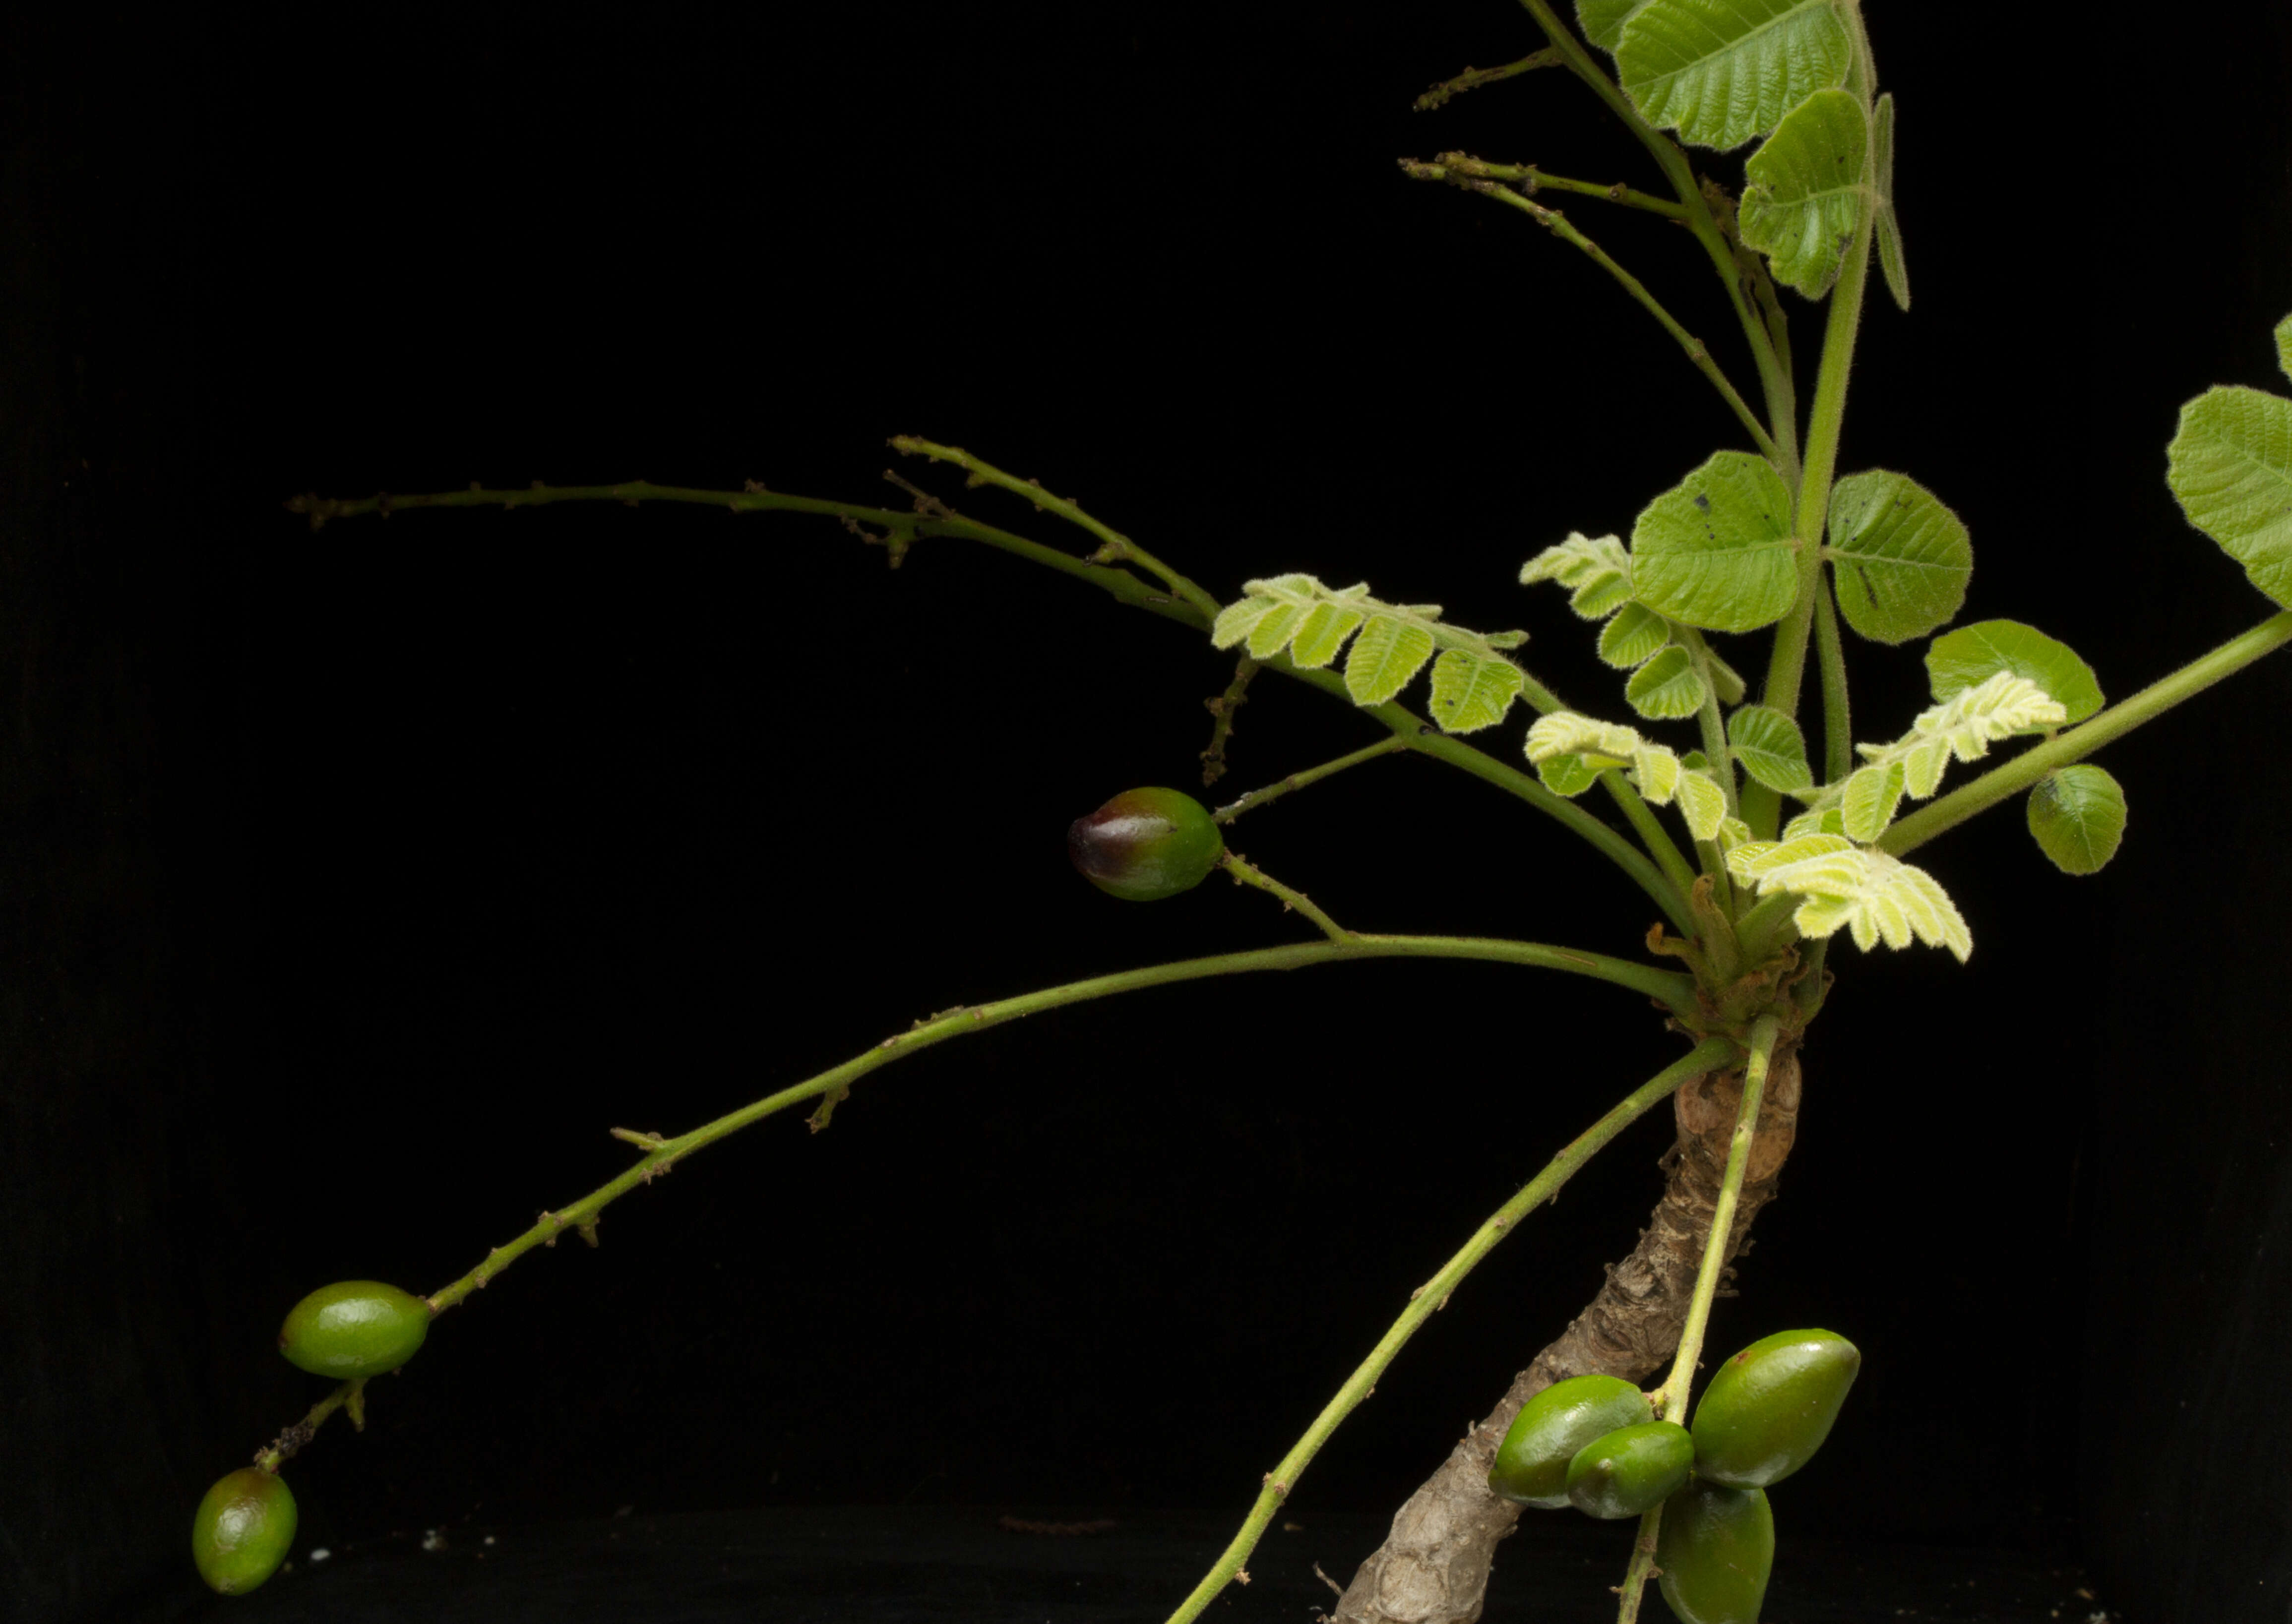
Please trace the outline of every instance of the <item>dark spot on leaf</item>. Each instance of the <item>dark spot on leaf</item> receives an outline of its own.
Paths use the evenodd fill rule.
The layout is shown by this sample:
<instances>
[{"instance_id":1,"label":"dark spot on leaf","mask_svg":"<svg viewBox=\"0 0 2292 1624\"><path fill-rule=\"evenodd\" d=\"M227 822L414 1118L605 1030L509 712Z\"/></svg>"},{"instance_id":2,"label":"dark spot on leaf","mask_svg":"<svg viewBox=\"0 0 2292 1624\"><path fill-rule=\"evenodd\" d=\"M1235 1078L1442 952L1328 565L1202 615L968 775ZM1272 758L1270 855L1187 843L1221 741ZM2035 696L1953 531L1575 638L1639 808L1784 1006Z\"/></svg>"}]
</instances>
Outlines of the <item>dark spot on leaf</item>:
<instances>
[{"instance_id":1,"label":"dark spot on leaf","mask_svg":"<svg viewBox=\"0 0 2292 1624\"><path fill-rule=\"evenodd\" d=\"M1693 497L1693 504L1699 510L1707 512L1710 510L1711 504L1707 494L1699 493Z\"/></svg>"}]
</instances>

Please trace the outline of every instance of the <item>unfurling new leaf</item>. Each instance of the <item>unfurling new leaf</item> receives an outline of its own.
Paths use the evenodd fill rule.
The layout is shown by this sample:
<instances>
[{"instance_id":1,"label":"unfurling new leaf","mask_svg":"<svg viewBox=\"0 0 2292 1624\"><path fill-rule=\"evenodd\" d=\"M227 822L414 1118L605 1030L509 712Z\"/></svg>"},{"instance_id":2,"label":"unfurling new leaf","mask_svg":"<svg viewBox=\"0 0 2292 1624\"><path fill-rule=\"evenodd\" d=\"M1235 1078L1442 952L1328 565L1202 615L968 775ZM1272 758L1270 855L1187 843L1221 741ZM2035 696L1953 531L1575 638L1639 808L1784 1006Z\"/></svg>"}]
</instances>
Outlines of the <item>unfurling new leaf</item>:
<instances>
[{"instance_id":1,"label":"unfurling new leaf","mask_svg":"<svg viewBox=\"0 0 2292 1624\"><path fill-rule=\"evenodd\" d=\"M2121 840L2127 818L2127 805L2121 785L2102 768L2088 763L2068 766L2049 776L2032 790L2028 804L2029 830L2047 857L2066 872L2078 876L2095 872L2112 858Z\"/></svg>"},{"instance_id":2,"label":"unfurling new leaf","mask_svg":"<svg viewBox=\"0 0 2292 1624\"><path fill-rule=\"evenodd\" d=\"M1523 566L1518 580L1524 586L1552 580L1571 590L1570 608L1580 616L1590 621L1617 614L1632 598L1631 560L1620 540L1612 535L1591 539L1574 532L1566 540L1545 550Z\"/></svg>"},{"instance_id":3,"label":"unfurling new leaf","mask_svg":"<svg viewBox=\"0 0 2292 1624\"><path fill-rule=\"evenodd\" d=\"M1843 834L1814 833L1780 842L1751 841L1737 846L1726 858L1731 873L1763 894L1788 892L1802 898L1793 920L1805 937L1826 937L1845 928L1866 952L1881 942L1893 948L1907 947L1913 939L1948 948L1963 962L1973 950L1969 929L1952 901L1928 872L1883 852L1857 847Z\"/></svg>"},{"instance_id":4,"label":"unfurling new leaf","mask_svg":"<svg viewBox=\"0 0 2292 1624\"><path fill-rule=\"evenodd\" d=\"M1693 838L1731 845L1748 835L1747 827L1730 816L1726 790L1707 771L1699 755L1684 760L1665 746L1642 739L1634 728L1561 711L1542 717L1529 729L1524 751L1549 789L1566 796L1587 790L1602 770L1625 768L1640 792L1651 805L1667 805L1676 800ZM1727 825L1732 824L1739 832L1731 840Z\"/></svg>"},{"instance_id":5,"label":"unfurling new leaf","mask_svg":"<svg viewBox=\"0 0 2292 1624\"><path fill-rule=\"evenodd\" d=\"M1641 715L1658 720L1674 720L1692 714L1702 706L1707 690L1705 673L1686 647L1673 644L1675 625L1644 605L1633 600L1632 559L1616 536L1587 538L1578 533L1537 555L1523 567L1519 579L1526 585L1551 580L1571 589L1570 607L1586 620L1611 616L1598 642L1600 656L1610 665L1636 672L1626 685L1626 698ZM1740 680L1715 660L1713 668L1724 689L1731 679L1739 695Z\"/></svg>"},{"instance_id":6,"label":"unfurling new leaf","mask_svg":"<svg viewBox=\"0 0 2292 1624\"><path fill-rule=\"evenodd\" d=\"M2025 730L2059 726L2066 718L2066 708L2028 679L1998 670L1973 687L1965 688L1918 715L1909 733L1890 745L1856 745L1868 763L1848 777L1839 800L1844 834L1863 841L1873 840L1884 832L1904 792L1917 800L1932 796L1949 760L1971 761L1986 757L1989 744Z\"/></svg>"},{"instance_id":7,"label":"unfurling new leaf","mask_svg":"<svg viewBox=\"0 0 2292 1624\"><path fill-rule=\"evenodd\" d=\"M1385 604L1370 597L1365 583L1334 591L1309 575L1293 574L1245 583L1243 599L1222 610L1212 627L1212 644L1222 649L1245 644L1253 658L1269 660L1287 650L1292 663L1304 670L1329 666L1350 638L1352 645L1343 672L1347 692L1358 704L1373 707L1394 697L1441 651L1432 676L1432 710L1435 721L1451 734L1473 731L1500 722L1524 689L1524 674L1503 652L1524 640L1524 632L1476 633L1441 623L1439 606Z\"/></svg>"}]
</instances>

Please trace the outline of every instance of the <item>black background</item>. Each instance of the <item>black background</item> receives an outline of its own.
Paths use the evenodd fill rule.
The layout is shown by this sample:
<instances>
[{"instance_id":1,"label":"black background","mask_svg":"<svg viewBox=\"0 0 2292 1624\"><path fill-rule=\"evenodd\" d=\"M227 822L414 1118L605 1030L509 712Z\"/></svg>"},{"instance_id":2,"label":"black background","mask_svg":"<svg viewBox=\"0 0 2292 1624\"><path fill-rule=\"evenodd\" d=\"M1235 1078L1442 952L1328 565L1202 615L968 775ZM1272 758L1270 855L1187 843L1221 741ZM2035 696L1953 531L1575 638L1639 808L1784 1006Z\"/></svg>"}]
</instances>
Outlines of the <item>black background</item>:
<instances>
[{"instance_id":1,"label":"black background","mask_svg":"<svg viewBox=\"0 0 2292 1624\"><path fill-rule=\"evenodd\" d=\"M660 508L405 515L306 530L284 496L642 478L888 501L886 434L924 433L1045 480L1230 597L1245 577L1297 567L1532 634L1531 667L1578 703L1618 708L1558 594L1512 584L1520 560L1571 530L1611 531L1737 430L1667 340L1578 255L1492 204L1402 180L1392 158L1450 148L1647 184L1631 144L1556 73L1411 113L1425 84L1534 47L1523 13L1479 0L1457 7L486 8L47 12L7 63L5 551L0 570L6 1054L0 1191L0 1609L30 1620L123 1617L181 1597L188 1507L315 1395L269 1347L284 1307L327 1279L372 1275L430 1290L625 1163L609 1125L674 1130L826 1066L931 1009L1135 963L1297 937L1265 899L1219 884L1159 908L1112 904L1066 870L1064 823L1131 783L1187 783L1229 663L1182 631L997 554L925 542L900 571L827 521ZM917 1500L1110 1516L1138 1507L1240 1508L1416 1283L1562 1142L1677 1049L1634 998L1482 966L1350 969L1140 996L1010 1026L876 1075L817 1139L789 1118L714 1149L608 1216L602 1248L538 1254L450 1317L356 1438L333 1428L293 1468L311 1537L352 1542L399 1527L786 1502ZM2135 1620L2283 1618L2292 1551L2282 1450L2292 1213L2282 1056L2286 667L2267 663L2108 753L2134 808L2124 855L2094 881L2053 872L2006 808L1925 855L1973 921L1976 956L1836 954L1842 982L1810 1045L1803 1140L1714 1343L1816 1322L1853 1335L1868 1361L1846 1421L1785 1513L1806 1534L2074 1551ZM2215 10L2203 39L1992 20L1983 42L1874 6L1878 64L1902 104L1898 176L1917 311L1873 298L1842 465L1903 468L1958 508L1978 549L1966 618L2018 615L2072 643L2119 698L2270 611L2163 487L2177 404L2215 381L2278 386L2267 328L2292 305L2292 35L2278 6ZM1549 825L1482 785L1413 760L1383 763L1246 820L1235 843L1355 926L1509 934L1629 953L1652 909ZM1655 1198L1658 1122L1630 1135L1483 1267L1312 1467L1299 1507L1389 1509L1592 1292ZM1748 382L1723 302L1675 231L1585 200L1570 214L1643 275ZM1269 678L1242 716L1230 792L1367 742L1356 718ZM1860 650L1858 731L1893 735L1925 699L1916 652ZM964 509L1063 545L1055 520L906 464Z\"/></svg>"}]
</instances>

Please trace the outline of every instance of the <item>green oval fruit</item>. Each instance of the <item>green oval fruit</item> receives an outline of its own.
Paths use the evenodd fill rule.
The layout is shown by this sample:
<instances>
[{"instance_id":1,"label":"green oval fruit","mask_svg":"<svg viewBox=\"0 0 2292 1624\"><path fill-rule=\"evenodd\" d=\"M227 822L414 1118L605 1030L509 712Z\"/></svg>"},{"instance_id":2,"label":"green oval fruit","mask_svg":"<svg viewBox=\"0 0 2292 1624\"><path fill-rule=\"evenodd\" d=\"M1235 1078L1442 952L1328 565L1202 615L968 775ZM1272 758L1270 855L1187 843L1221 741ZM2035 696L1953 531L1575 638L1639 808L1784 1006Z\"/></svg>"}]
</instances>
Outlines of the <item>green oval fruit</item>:
<instances>
[{"instance_id":1,"label":"green oval fruit","mask_svg":"<svg viewBox=\"0 0 2292 1624\"><path fill-rule=\"evenodd\" d=\"M204 1496L195 1515L191 1538L192 1556L201 1577L214 1591L228 1595L243 1593L260 1586L279 1568L293 1541L298 1520L295 1500L282 1478L251 1466L230 1473L214 1483Z\"/></svg>"},{"instance_id":2,"label":"green oval fruit","mask_svg":"<svg viewBox=\"0 0 2292 1624\"><path fill-rule=\"evenodd\" d=\"M1687 1430L1669 1421L1652 1421L1619 1428L1596 1439L1573 1456L1565 1477L1568 1499L1579 1510L1602 1521L1637 1516L1667 1499L1687 1481L1696 1449Z\"/></svg>"},{"instance_id":3,"label":"green oval fruit","mask_svg":"<svg viewBox=\"0 0 2292 1624\"><path fill-rule=\"evenodd\" d=\"M339 1379L369 1377L398 1368L420 1347L432 1316L427 1302L388 1283L352 1280L325 1286L305 1297L288 1313L278 1337L279 1348L291 1363L311 1373Z\"/></svg>"},{"instance_id":4,"label":"green oval fruit","mask_svg":"<svg viewBox=\"0 0 2292 1624\"><path fill-rule=\"evenodd\" d=\"M1127 900L1158 900L1190 889L1206 878L1225 851L1223 834L1209 812L1192 798L1174 789L1148 787L1124 792L1069 827L1069 853L1077 869L1102 890Z\"/></svg>"},{"instance_id":5,"label":"green oval fruit","mask_svg":"<svg viewBox=\"0 0 2292 1624\"><path fill-rule=\"evenodd\" d=\"M1646 1396L1630 1383L1611 1376L1594 1374L1558 1381L1533 1397L1522 1407L1498 1449L1488 1479L1491 1492L1543 1509L1569 1506L1568 1474L1573 1459L1589 1443L1616 1430L1650 1421L1653 1411Z\"/></svg>"},{"instance_id":6,"label":"green oval fruit","mask_svg":"<svg viewBox=\"0 0 2292 1624\"><path fill-rule=\"evenodd\" d=\"M1739 1490L1693 1481L1665 1502L1656 1554L1661 1593L1680 1624L1757 1624L1772 1562L1774 1541L1771 1510L1763 1490Z\"/></svg>"},{"instance_id":7,"label":"green oval fruit","mask_svg":"<svg viewBox=\"0 0 2292 1624\"><path fill-rule=\"evenodd\" d=\"M1859 1370L1861 1356L1853 1344L1828 1331L1807 1330L1776 1333L1754 1343L1725 1362L1715 1375L1695 1411L1691 1428L1696 1446L1696 1472L1699 1477L1734 1488L1764 1488L1780 1481L1803 1467L1825 1441Z\"/></svg>"}]
</instances>

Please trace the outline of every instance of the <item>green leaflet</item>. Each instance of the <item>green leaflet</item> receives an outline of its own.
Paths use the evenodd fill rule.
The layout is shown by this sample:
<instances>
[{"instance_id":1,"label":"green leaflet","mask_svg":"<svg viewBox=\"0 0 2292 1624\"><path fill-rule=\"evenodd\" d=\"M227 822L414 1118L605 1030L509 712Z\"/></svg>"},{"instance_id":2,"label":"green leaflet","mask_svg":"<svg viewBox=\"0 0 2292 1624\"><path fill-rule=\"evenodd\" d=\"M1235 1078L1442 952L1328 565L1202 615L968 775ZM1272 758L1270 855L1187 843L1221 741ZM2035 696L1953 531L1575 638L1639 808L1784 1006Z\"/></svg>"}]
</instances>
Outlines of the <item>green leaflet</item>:
<instances>
[{"instance_id":1,"label":"green leaflet","mask_svg":"<svg viewBox=\"0 0 2292 1624\"><path fill-rule=\"evenodd\" d=\"M1674 720L1692 715L1702 706L1707 689L1687 648L1675 644L1665 646L1634 674L1626 686L1626 701L1642 716L1660 720Z\"/></svg>"},{"instance_id":2,"label":"green leaflet","mask_svg":"<svg viewBox=\"0 0 2292 1624\"><path fill-rule=\"evenodd\" d=\"M1549 757L1535 763L1538 776L1547 789L1559 795L1571 799L1585 792L1598 781L1599 769L1588 764L1578 754L1563 754Z\"/></svg>"},{"instance_id":3,"label":"green leaflet","mask_svg":"<svg viewBox=\"0 0 2292 1624\"><path fill-rule=\"evenodd\" d=\"M1897 761L1884 765L1869 765L1855 770L1846 780L1839 808L1844 833L1852 840L1866 843L1876 840L1892 821L1905 791L1906 778L1903 762Z\"/></svg>"},{"instance_id":4,"label":"green leaflet","mask_svg":"<svg viewBox=\"0 0 2292 1624\"><path fill-rule=\"evenodd\" d=\"M2104 698L2091 668L2067 646L2020 622L2001 619L1972 623L1936 638L1925 655L1934 699L1946 702L2000 671L2009 671L2035 684L2065 708L2064 726L2082 721L2102 709Z\"/></svg>"},{"instance_id":5,"label":"green leaflet","mask_svg":"<svg viewBox=\"0 0 2292 1624\"><path fill-rule=\"evenodd\" d=\"M1653 125L1675 128L1691 143L1731 149L1775 127L1788 112L1817 91L1844 84L1852 50L1832 0L1648 0L1624 20L1615 49L1621 86Z\"/></svg>"},{"instance_id":6,"label":"green leaflet","mask_svg":"<svg viewBox=\"0 0 2292 1624\"><path fill-rule=\"evenodd\" d=\"M1597 644L1599 657L1611 667L1630 670L1645 663L1669 641L1670 627L1664 618L1637 603L1626 603L1603 627Z\"/></svg>"},{"instance_id":7,"label":"green leaflet","mask_svg":"<svg viewBox=\"0 0 2292 1624\"><path fill-rule=\"evenodd\" d=\"M1577 0L1576 13L1579 28L1591 43L1612 54L1616 49L1625 24L1631 15L1641 8L1647 0Z\"/></svg>"},{"instance_id":8,"label":"green leaflet","mask_svg":"<svg viewBox=\"0 0 2292 1624\"><path fill-rule=\"evenodd\" d=\"M2121 786L2106 770L2089 763L2069 766L2049 776L2033 789L2028 800L2028 823L2030 832L2046 856L2065 872L2077 876L2094 873L2111 860L2121 840L2127 819L2127 803Z\"/></svg>"},{"instance_id":9,"label":"green leaflet","mask_svg":"<svg viewBox=\"0 0 2292 1624\"><path fill-rule=\"evenodd\" d=\"M1434 642L1431 630L1393 615L1381 615L1368 618L1356 637L1343 675L1348 692L1358 705L1371 706L1385 703L1400 692L1432 655Z\"/></svg>"},{"instance_id":10,"label":"green leaflet","mask_svg":"<svg viewBox=\"0 0 2292 1624\"><path fill-rule=\"evenodd\" d=\"M2183 406L2175 436L2168 447L2168 484L2191 524L2208 535L2243 567L2255 585L2280 607L2292 607L2292 400L2240 385L2212 388Z\"/></svg>"},{"instance_id":11,"label":"green leaflet","mask_svg":"<svg viewBox=\"0 0 2292 1624\"><path fill-rule=\"evenodd\" d=\"M1672 620L1707 630L1743 633L1773 623L1788 612L1797 594L1796 555L1801 543L1789 534L1790 494L1771 466L1754 454L1723 450L1647 507L1635 521L1631 547L1633 592L1639 601Z\"/></svg>"},{"instance_id":12,"label":"green leaflet","mask_svg":"<svg viewBox=\"0 0 2292 1624\"><path fill-rule=\"evenodd\" d=\"M2292 378L2292 316L2288 316L2279 323L2273 332L2280 369Z\"/></svg>"},{"instance_id":13,"label":"green leaflet","mask_svg":"<svg viewBox=\"0 0 2292 1624\"><path fill-rule=\"evenodd\" d=\"M1434 720L1447 733L1458 734L1479 730L1500 722L1522 690L1522 671L1508 661L1481 658L1465 650L1454 648L1442 652L1434 663L1432 679L1430 708Z\"/></svg>"},{"instance_id":14,"label":"green leaflet","mask_svg":"<svg viewBox=\"0 0 2292 1624\"><path fill-rule=\"evenodd\" d=\"M1271 660L1287 650L1291 664L1307 670L1330 666L1351 639L1343 677L1356 703L1373 706L1393 697L1441 650L1433 675L1432 708L1436 720L1449 732L1473 731L1499 722L1525 688L1525 674L1502 653L1526 641L1524 631L1478 633L1441 623L1439 605L1388 605L1370 597L1365 583L1335 591L1310 575L1291 574L1244 583L1244 598L1221 610L1212 627L1212 645L1222 649L1245 645L1254 659ZM1618 559L1623 556L1620 544L1610 542Z\"/></svg>"},{"instance_id":15,"label":"green leaflet","mask_svg":"<svg viewBox=\"0 0 2292 1624\"><path fill-rule=\"evenodd\" d=\"M1961 607L1972 567L1972 550L1965 525L1933 494L1902 474L1875 470L1842 478L1834 486L1829 512L1829 545L1840 615L1856 632L1878 643L1897 644L1928 634L1949 622Z\"/></svg>"},{"instance_id":16,"label":"green leaflet","mask_svg":"<svg viewBox=\"0 0 2292 1624\"><path fill-rule=\"evenodd\" d=\"M1775 278L1810 298L1821 298L1836 277L1869 193L1865 176L1868 133L1860 99L1843 89L1820 90L1788 113L1747 164L1739 215L1742 241L1768 255Z\"/></svg>"},{"instance_id":17,"label":"green leaflet","mask_svg":"<svg viewBox=\"0 0 2292 1624\"><path fill-rule=\"evenodd\" d=\"M1779 792L1791 793L1810 788L1813 783L1802 730L1793 719L1778 711L1756 704L1739 707L1728 719L1728 736L1737 760L1753 780Z\"/></svg>"},{"instance_id":18,"label":"green leaflet","mask_svg":"<svg viewBox=\"0 0 2292 1624\"><path fill-rule=\"evenodd\" d=\"M1876 212L1874 222L1876 243L1883 274L1897 306L1906 313L1910 308L1910 293L1897 213L1893 194L1894 104L1890 92L1880 95L1875 107L1871 167Z\"/></svg>"},{"instance_id":19,"label":"green leaflet","mask_svg":"<svg viewBox=\"0 0 2292 1624\"><path fill-rule=\"evenodd\" d=\"M1592 539L1573 532L1566 541L1548 548L1524 564L1518 579L1522 586L1554 580L1571 590L1570 608L1582 618L1597 619L1613 614L1630 600L1632 591L1629 557L1619 540L1612 535Z\"/></svg>"}]
</instances>

